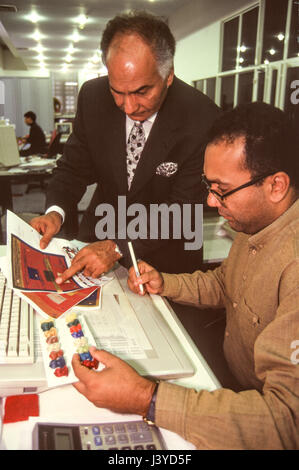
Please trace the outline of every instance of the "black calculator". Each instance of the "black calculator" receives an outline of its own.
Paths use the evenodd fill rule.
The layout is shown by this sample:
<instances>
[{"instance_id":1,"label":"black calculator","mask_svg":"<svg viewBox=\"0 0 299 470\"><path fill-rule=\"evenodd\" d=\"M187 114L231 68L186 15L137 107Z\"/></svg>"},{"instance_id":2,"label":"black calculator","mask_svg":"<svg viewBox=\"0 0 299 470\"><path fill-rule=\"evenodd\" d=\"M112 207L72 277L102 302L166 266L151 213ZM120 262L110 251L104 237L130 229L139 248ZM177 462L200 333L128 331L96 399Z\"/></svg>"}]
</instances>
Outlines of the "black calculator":
<instances>
[{"instance_id":1,"label":"black calculator","mask_svg":"<svg viewBox=\"0 0 299 470\"><path fill-rule=\"evenodd\" d=\"M37 423L34 428L33 433L33 449L36 450L163 450L167 448L160 431L156 426L149 425L143 421L140 420L136 421L131 421L89 424L79 424L43 423Z\"/></svg>"}]
</instances>

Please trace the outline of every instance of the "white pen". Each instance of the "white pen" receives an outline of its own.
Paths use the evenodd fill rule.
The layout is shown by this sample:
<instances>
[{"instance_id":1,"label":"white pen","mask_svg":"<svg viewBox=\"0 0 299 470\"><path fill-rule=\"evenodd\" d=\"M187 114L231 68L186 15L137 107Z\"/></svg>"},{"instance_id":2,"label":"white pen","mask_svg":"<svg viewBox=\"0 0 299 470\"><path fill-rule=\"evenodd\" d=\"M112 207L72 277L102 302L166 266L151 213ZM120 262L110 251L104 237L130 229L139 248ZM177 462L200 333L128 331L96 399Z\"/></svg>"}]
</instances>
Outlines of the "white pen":
<instances>
[{"instance_id":1,"label":"white pen","mask_svg":"<svg viewBox=\"0 0 299 470\"><path fill-rule=\"evenodd\" d=\"M135 271L136 277L140 277L140 274L137 262L133 248L132 244L129 240L128 245L131 257L133 264L134 269ZM139 287L141 293L143 294L144 292L144 288L142 284L140 284Z\"/></svg>"}]
</instances>

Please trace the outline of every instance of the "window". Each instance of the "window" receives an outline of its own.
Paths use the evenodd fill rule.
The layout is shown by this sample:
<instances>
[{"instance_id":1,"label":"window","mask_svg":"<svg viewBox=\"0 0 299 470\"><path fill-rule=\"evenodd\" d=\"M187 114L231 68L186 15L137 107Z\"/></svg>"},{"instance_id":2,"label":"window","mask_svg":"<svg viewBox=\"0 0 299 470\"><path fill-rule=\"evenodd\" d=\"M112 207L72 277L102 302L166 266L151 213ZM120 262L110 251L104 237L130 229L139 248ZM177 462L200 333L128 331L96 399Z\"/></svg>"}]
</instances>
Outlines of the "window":
<instances>
[{"instance_id":1,"label":"window","mask_svg":"<svg viewBox=\"0 0 299 470\"><path fill-rule=\"evenodd\" d=\"M215 100L216 82L216 77L211 77L213 78L208 78L206 81L206 93L208 97L214 101Z\"/></svg>"},{"instance_id":2,"label":"window","mask_svg":"<svg viewBox=\"0 0 299 470\"><path fill-rule=\"evenodd\" d=\"M256 44L258 20L259 8L256 7L231 20L225 22L223 28L223 40L222 63L222 71L232 70L239 66L244 67L255 64Z\"/></svg>"},{"instance_id":3,"label":"window","mask_svg":"<svg viewBox=\"0 0 299 470\"><path fill-rule=\"evenodd\" d=\"M194 84L195 88L202 92L204 92L204 80L198 80L194 82Z\"/></svg>"},{"instance_id":4,"label":"window","mask_svg":"<svg viewBox=\"0 0 299 470\"><path fill-rule=\"evenodd\" d=\"M211 77L197 80L194 85L210 97L224 110L228 110L239 104L254 101L264 101L287 111L294 120L299 123L299 73L299 0L259 0L252 6L223 22L222 29L222 41L219 72L216 77ZM289 97L294 96L293 103Z\"/></svg>"},{"instance_id":5,"label":"window","mask_svg":"<svg viewBox=\"0 0 299 470\"><path fill-rule=\"evenodd\" d=\"M291 8L291 22L289 40L289 44L288 57L298 57L299 55L299 1L297 0L293 0Z\"/></svg>"},{"instance_id":6,"label":"window","mask_svg":"<svg viewBox=\"0 0 299 470\"><path fill-rule=\"evenodd\" d=\"M265 78L265 71L263 70L258 69L257 74L257 87L258 85L257 92L257 101L262 102L264 99Z\"/></svg>"},{"instance_id":7,"label":"window","mask_svg":"<svg viewBox=\"0 0 299 470\"><path fill-rule=\"evenodd\" d=\"M221 107L224 111L228 111L234 107L234 94L235 76L233 75L229 75L231 76L226 76L222 77L221 82Z\"/></svg>"},{"instance_id":8,"label":"window","mask_svg":"<svg viewBox=\"0 0 299 470\"><path fill-rule=\"evenodd\" d=\"M255 64L256 46L257 33L258 19L259 8L257 7L252 9L242 15L242 27L241 42L239 46L239 64L243 67L249 66Z\"/></svg>"},{"instance_id":9,"label":"window","mask_svg":"<svg viewBox=\"0 0 299 470\"><path fill-rule=\"evenodd\" d=\"M286 26L287 12L289 0L265 0L265 11L264 32L263 39L262 62L267 63L283 59L284 48L286 32Z\"/></svg>"},{"instance_id":10,"label":"window","mask_svg":"<svg viewBox=\"0 0 299 470\"><path fill-rule=\"evenodd\" d=\"M277 69L274 69L273 71L272 69L271 86L270 103L271 105L275 105L276 88L277 86L277 77L278 73Z\"/></svg>"},{"instance_id":11,"label":"window","mask_svg":"<svg viewBox=\"0 0 299 470\"><path fill-rule=\"evenodd\" d=\"M234 69L236 65L237 55L238 39L239 17L233 19L224 23L223 44L222 69L222 71L225 71Z\"/></svg>"},{"instance_id":12,"label":"window","mask_svg":"<svg viewBox=\"0 0 299 470\"><path fill-rule=\"evenodd\" d=\"M71 115L75 114L76 110L78 90L78 82L60 80L54 79L53 82L53 96L58 99L61 105L60 114L64 114Z\"/></svg>"},{"instance_id":13,"label":"window","mask_svg":"<svg viewBox=\"0 0 299 470\"><path fill-rule=\"evenodd\" d=\"M247 103L252 101L253 87L254 72L246 72L239 75L238 97L238 102L236 103L240 104Z\"/></svg>"}]
</instances>

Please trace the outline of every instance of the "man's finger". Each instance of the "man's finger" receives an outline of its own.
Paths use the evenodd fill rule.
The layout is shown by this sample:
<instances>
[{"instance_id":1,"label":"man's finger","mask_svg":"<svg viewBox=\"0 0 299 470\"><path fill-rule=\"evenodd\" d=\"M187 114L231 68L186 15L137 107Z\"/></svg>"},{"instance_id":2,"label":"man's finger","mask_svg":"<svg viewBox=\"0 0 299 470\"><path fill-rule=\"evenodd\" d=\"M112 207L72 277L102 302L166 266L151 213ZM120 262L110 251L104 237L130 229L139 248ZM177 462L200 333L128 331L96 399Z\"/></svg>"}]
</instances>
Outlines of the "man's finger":
<instances>
[{"instance_id":1,"label":"man's finger","mask_svg":"<svg viewBox=\"0 0 299 470\"><path fill-rule=\"evenodd\" d=\"M134 285L145 284L149 282L154 279L155 279L156 275L155 277L154 271L148 271L150 272L146 272L140 275L140 277L137 277Z\"/></svg>"},{"instance_id":2,"label":"man's finger","mask_svg":"<svg viewBox=\"0 0 299 470\"><path fill-rule=\"evenodd\" d=\"M89 350L92 356L107 367L111 366L115 360L118 360L118 358L114 355L105 350L101 349L101 350L98 349L94 346L90 346Z\"/></svg>"},{"instance_id":3,"label":"man's finger","mask_svg":"<svg viewBox=\"0 0 299 470\"><path fill-rule=\"evenodd\" d=\"M53 237L53 235L48 233L46 234L42 237L40 241L40 245L41 249L45 249L48 245Z\"/></svg>"},{"instance_id":4,"label":"man's finger","mask_svg":"<svg viewBox=\"0 0 299 470\"><path fill-rule=\"evenodd\" d=\"M79 380L81 382L85 383L87 382L89 378L91 373L95 372L81 364L79 354L74 354L72 360L72 364L73 370L76 376Z\"/></svg>"},{"instance_id":5,"label":"man's finger","mask_svg":"<svg viewBox=\"0 0 299 470\"><path fill-rule=\"evenodd\" d=\"M55 281L57 284L61 284L70 278L78 272L82 270L84 266L84 263L82 262L80 263L72 263L72 265L59 276L57 277Z\"/></svg>"}]
</instances>

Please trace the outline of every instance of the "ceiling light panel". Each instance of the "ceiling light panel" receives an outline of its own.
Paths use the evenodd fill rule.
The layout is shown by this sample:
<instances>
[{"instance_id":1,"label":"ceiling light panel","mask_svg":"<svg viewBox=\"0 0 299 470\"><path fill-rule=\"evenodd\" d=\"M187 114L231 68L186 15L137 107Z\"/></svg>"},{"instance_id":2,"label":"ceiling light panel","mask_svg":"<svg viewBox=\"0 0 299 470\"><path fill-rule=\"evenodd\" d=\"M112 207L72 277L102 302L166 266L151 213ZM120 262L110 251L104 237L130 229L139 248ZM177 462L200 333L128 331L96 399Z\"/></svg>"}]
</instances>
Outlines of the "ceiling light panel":
<instances>
[{"instance_id":1,"label":"ceiling light panel","mask_svg":"<svg viewBox=\"0 0 299 470\"><path fill-rule=\"evenodd\" d=\"M45 51L46 55L45 61L54 69L60 69L69 53L72 57L71 66L82 70L90 59L93 68L98 70L102 65L95 54L99 47L102 33L108 20L117 14L124 11L124 2L120 0L90 0L83 2L76 0L33 0L14 0L5 2L15 5L18 11L14 13L8 12L1 12L1 20L11 40L28 68L35 68L39 66L36 56L39 51L32 49L41 46L40 52ZM142 2L142 8L146 8L156 14L167 17L172 12L190 2L190 0L159 0L151 1L130 0L130 7L134 9L139 8ZM75 43L71 38L75 30L79 40ZM101 52L96 54L101 58ZM69 48L72 43L72 49Z\"/></svg>"}]
</instances>

